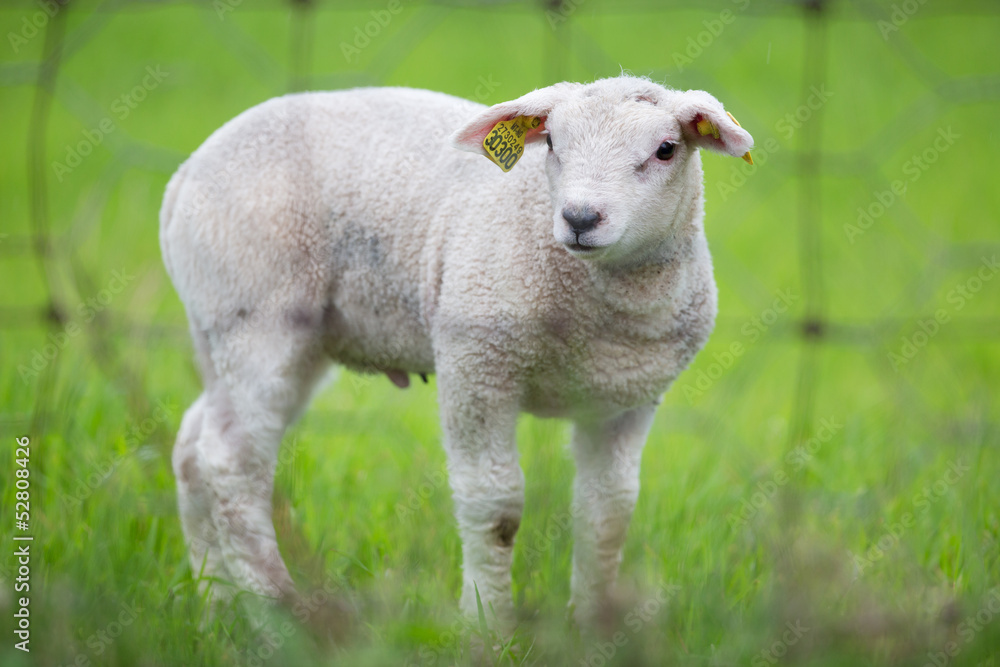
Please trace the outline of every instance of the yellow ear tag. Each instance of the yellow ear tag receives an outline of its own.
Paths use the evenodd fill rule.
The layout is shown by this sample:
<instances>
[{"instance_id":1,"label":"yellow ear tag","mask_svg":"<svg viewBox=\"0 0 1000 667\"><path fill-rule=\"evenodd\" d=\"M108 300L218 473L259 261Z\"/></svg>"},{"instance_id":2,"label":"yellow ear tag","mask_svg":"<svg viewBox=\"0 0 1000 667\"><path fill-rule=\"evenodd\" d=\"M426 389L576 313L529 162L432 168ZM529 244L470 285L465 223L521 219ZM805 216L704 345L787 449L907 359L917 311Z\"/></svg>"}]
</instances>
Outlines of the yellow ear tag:
<instances>
[{"instance_id":1,"label":"yellow ear tag","mask_svg":"<svg viewBox=\"0 0 1000 667\"><path fill-rule=\"evenodd\" d=\"M699 134L706 136L710 134L716 139L720 139L720 134L718 129L711 121L706 118L703 118L698 121L696 126Z\"/></svg>"},{"instance_id":2,"label":"yellow ear tag","mask_svg":"<svg viewBox=\"0 0 1000 667\"><path fill-rule=\"evenodd\" d=\"M753 160L751 155L748 150L742 157L745 161L752 165L753 165ZM737 126L741 127L740 123L739 123L731 113L727 111L728 116Z\"/></svg>"},{"instance_id":3,"label":"yellow ear tag","mask_svg":"<svg viewBox=\"0 0 1000 667\"><path fill-rule=\"evenodd\" d=\"M699 133L704 136L711 134L716 139L720 139L720 134L718 129L711 121L706 118L703 118L697 122L696 127ZM752 157L749 151L741 157L747 162L752 165L753 165ZM738 126L740 126L739 122L734 118L732 114L727 111L728 117Z\"/></svg>"},{"instance_id":4,"label":"yellow ear tag","mask_svg":"<svg viewBox=\"0 0 1000 667\"><path fill-rule=\"evenodd\" d=\"M483 147L489 159L496 164L505 172L509 172L521 157L524 151L525 143L525 135L528 130L538 127L541 121L539 117L527 116L521 116L508 120L504 120L497 123L483 141Z\"/></svg>"}]
</instances>

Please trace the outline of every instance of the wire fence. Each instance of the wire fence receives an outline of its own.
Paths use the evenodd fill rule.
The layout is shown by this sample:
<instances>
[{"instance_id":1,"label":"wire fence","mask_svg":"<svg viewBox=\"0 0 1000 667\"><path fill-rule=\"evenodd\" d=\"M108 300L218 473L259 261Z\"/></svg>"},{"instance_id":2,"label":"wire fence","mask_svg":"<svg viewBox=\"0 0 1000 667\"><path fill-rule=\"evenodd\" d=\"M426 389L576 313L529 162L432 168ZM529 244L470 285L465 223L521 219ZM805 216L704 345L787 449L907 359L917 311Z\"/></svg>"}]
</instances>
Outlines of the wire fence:
<instances>
[{"instance_id":1,"label":"wire fence","mask_svg":"<svg viewBox=\"0 0 1000 667\"><path fill-rule=\"evenodd\" d=\"M890 204L875 198L866 212L835 214L823 179L853 175L872 193L893 193L893 179L886 175L885 162L912 134L924 130L950 108L982 103L1000 112L1000 73L961 76L945 72L907 37L906 23L917 14L925 22L942 23L956 19L991 20L1000 16L1000 5L994 2L951 3L904 0L894 3L811 0L721 0L714 2L555 0L534 4L491 2L430 2L409 13L400 1L368 2L208 0L177 3L202 7L206 25L245 68L251 80L277 94L297 90L380 84L454 12L515 12L551 28L543 33L545 58L536 65L542 78L550 82L570 78L576 67L604 73L619 67L594 36L576 24L583 13L622 17L642 13L658 13L667 27L678 12L702 12L704 30L688 36L670 35L676 48L663 48L662 68L650 73L654 80L690 66L738 16L773 17L802 26L799 110L786 119L795 141L788 176L793 192L802 316L793 324L768 333L799 348L788 448L804 443L815 420L819 350L828 345L862 346L884 363L885 341L910 324L935 320L933 311L917 319L892 309L875 318L836 319L829 310L830 284L840 270L828 262L831 234L862 235ZM111 192L133 165L169 173L186 157L181 152L106 132L104 148L114 155L70 220L53 221L53 180L61 178L59 169L72 170L73 154L55 155L50 151L54 101L60 103L86 127L100 127L101 115L74 94L72 80L62 81L67 63L119 12L161 12L167 3L112 0L86 5L75 0L44 0L23 4L23 18L6 37L13 52L41 39L41 59L0 65L0 87L34 86L26 135L29 233L0 236L0 262L31 257L46 298L32 305L0 304L0 328L11 330L44 325L56 339L74 322L71 314L81 295L99 294L103 286L96 268L77 252L83 242L99 232L101 217ZM825 143L828 111L818 96L831 59L832 31L844 24L867 23L883 37L883 58L896 60L924 91L912 104L903 107L867 145L847 152ZM187 339L183 324L163 325L135 321L124 308L94 308L85 336L90 355L108 382L120 387L136 420L149 413L152 403L143 373L113 341L125 338L144 342ZM360 69L321 74L315 72L321 16L360 11L368 18L335 47L349 64L365 51L367 65ZM275 28L289 31L287 55L266 52L230 18L235 12L272 14ZM936 342L1000 341L1000 316L958 318ZM996 251L1000 243L952 244L942 237L940 263L977 269L981 257ZM31 432L43 435L60 359L57 355L39 376ZM932 227L896 193L893 208L913 236L934 237ZM929 271L904 288L911 294L926 294L940 287L941 274ZM742 184L735 168L731 177L707 186L708 199ZM875 373L919 404L921 393L905 387L906 376ZM378 39L389 21L400 21L390 38ZM476 82L488 97L490 78ZM149 71L149 86L156 85L156 70ZM767 158L768 143L757 145Z\"/></svg>"}]
</instances>

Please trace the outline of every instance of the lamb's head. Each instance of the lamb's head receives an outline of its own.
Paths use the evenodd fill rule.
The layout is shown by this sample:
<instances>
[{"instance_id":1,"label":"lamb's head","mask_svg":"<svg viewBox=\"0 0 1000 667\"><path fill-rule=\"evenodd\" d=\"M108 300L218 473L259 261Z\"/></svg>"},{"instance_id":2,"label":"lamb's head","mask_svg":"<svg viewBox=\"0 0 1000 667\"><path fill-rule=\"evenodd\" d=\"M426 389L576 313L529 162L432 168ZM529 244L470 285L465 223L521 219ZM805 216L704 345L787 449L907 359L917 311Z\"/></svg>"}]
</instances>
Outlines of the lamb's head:
<instances>
[{"instance_id":1,"label":"lamb's head","mask_svg":"<svg viewBox=\"0 0 1000 667\"><path fill-rule=\"evenodd\" d=\"M670 243L678 226L701 214L702 176L697 148L703 147L737 157L747 155L754 141L711 94L701 91L673 91L642 78L622 76L588 84L560 83L486 109L453 135L454 146L487 155L483 143L498 122L523 117L540 119L538 124L525 122L525 143L548 143L546 167L553 207L553 232L556 239L577 257L615 264L640 260Z\"/></svg>"}]
</instances>

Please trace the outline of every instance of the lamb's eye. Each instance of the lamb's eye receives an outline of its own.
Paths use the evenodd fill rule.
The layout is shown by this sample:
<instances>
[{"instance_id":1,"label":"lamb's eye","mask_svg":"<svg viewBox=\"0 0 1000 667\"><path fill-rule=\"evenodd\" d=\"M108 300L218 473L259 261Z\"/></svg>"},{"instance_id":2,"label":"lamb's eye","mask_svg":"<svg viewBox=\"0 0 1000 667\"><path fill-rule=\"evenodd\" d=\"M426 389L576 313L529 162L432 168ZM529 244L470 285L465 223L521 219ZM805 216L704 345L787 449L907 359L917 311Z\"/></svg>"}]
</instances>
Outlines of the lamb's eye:
<instances>
[{"instance_id":1,"label":"lamb's eye","mask_svg":"<svg viewBox=\"0 0 1000 667\"><path fill-rule=\"evenodd\" d=\"M551 135L546 135L546 140L549 150L552 150L553 146L552 144Z\"/></svg>"},{"instance_id":2,"label":"lamb's eye","mask_svg":"<svg viewBox=\"0 0 1000 667\"><path fill-rule=\"evenodd\" d=\"M656 152L656 157L660 160L665 161L670 160L674 153L675 144L668 142L663 142L658 148Z\"/></svg>"}]
</instances>

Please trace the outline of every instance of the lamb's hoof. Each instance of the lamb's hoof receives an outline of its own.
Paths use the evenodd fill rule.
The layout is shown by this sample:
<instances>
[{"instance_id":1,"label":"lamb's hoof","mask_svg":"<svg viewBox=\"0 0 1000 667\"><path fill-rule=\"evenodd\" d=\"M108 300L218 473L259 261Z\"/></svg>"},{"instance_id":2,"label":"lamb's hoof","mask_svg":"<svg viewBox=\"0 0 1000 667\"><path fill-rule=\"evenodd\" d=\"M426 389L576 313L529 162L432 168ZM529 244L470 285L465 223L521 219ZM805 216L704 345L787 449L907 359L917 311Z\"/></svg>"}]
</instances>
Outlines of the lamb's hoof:
<instances>
[{"instance_id":1,"label":"lamb's hoof","mask_svg":"<svg viewBox=\"0 0 1000 667\"><path fill-rule=\"evenodd\" d=\"M319 641L334 645L346 644L355 633L356 610L344 596L321 589L317 589L311 595L297 594L287 596L282 600L283 604L297 620L313 634Z\"/></svg>"},{"instance_id":2,"label":"lamb's hoof","mask_svg":"<svg viewBox=\"0 0 1000 667\"><path fill-rule=\"evenodd\" d=\"M609 596L597 601L578 602L571 601L567 608L567 612L581 633L593 633L602 638L607 638L613 636L615 632L621 628L625 607L624 601L617 596Z\"/></svg>"}]
</instances>

